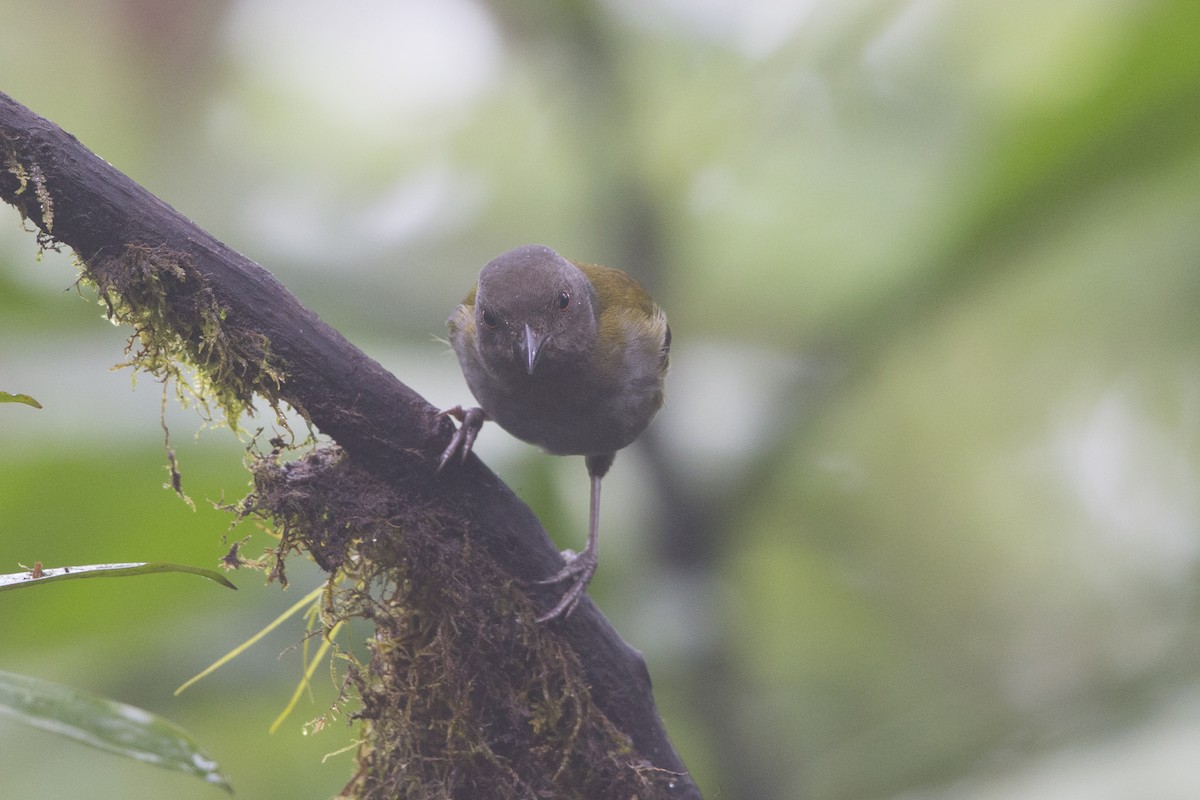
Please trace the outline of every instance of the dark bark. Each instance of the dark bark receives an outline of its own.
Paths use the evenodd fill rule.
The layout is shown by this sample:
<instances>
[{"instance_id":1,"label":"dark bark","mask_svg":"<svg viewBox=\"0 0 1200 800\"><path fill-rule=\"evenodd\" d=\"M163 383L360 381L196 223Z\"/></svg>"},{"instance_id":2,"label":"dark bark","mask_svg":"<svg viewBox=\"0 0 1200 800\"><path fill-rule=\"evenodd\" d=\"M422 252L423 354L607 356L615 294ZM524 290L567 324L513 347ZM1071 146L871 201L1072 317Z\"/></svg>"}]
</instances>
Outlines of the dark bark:
<instances>
[{"instance_id":1,"label":"dark bark","mask_svg":"<svg viewBox=\"0 0 1200 800\"><path fill-rule=\"evenodd\" d=\"M530 596L535 611L552 605L556 589L531 583L557 571L562 559L532 512L473 455L465 463L435 474L436 459L449 440L453 425L426 401L299 303L270 273L217 240L91 152L58 127L0 93L0 196L40 229L39 238L45 246L67 245L82 259L85 277L132 306L138 301L132 288L114 277L114 271L140 265L149 271L169 269L174 279L160 279L162 312L141 318L145 326L164 325L175 330L147 332L151 336L178 336L190 358L232 384L225 390L247 403L256 395L295 406L316 428L336 441L356 468L391 487L401 487L406 502L446 511L463 524L464 537ZM561 637L581 668L580 683L590 688L591 701L611 726L629 738L633 749L621 758L645 772L675 776L652 783L660 797L701 797L668 739L654 705L648 673L640 654L623 642L590 600L585 599L570 618L529 633L531 643L544 636ZM216 310L225 334L216 345L204 320L194 319L198 306ZM563 787L563 794L600 792ZM528 612L520 624L533 626Z\"/></svg>"}]
</instances>

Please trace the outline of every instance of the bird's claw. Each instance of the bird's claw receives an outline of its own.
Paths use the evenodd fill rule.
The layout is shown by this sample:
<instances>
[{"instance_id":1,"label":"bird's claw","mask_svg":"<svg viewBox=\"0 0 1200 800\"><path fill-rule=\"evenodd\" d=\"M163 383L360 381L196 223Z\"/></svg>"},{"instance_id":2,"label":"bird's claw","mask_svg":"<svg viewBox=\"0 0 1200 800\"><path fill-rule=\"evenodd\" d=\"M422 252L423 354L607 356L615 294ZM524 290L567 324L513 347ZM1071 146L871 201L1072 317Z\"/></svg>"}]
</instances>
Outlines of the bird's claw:
<instances>
[{"instance_id":1,"label":"bird's claw","mask_svg":"<svg viewBox=\"0 0 1200 800\"><path fill-rule=\"evenodd\" d=\"M585 595L586 589L597 569L598 560L595 554L587 551L578 555L571 550L562 551L566 563L560 571L549 578L535 582L539 585L557 584L570 579L571 585L553 608L536 618L536 623L544 623L560 618L564 619L572 613Z\"/></svg>"},{"instance_id":2,"label":"bird's claw","mask_svg":"<svg viewBox=\"0 0 1200 800\"><path fill-rule=\"evenodd\" d=\"M439 473L456 453L460 458L464 463L472 449L483 423L489 418L483 408L475 407L463 410L462 406L456 406L438 413L437 418L449 416L459 420L460 424L447 447L440 456L437 469Z\"/></svg>"}]
</instances>

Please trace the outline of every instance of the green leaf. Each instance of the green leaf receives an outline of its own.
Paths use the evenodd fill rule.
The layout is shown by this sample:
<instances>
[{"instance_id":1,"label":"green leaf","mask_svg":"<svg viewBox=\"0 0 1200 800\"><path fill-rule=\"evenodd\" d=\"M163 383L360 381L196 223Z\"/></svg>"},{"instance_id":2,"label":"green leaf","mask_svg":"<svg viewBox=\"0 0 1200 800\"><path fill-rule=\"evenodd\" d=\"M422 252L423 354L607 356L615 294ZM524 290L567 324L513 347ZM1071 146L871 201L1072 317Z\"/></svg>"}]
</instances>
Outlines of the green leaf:
<instances>
[{"instance_id":1,"label":"green leaf","mask_svg":"<svg viewBox=\"0 0 1200 800\"><path fill-rule=\"evenodd\" d=\"M16 394L0 391L0 403L22 403L37 408L42 408L41 404L31 396L23 394Z\"/></svg>"},{"instance_id":2,"label":"green leaf","mask_svg":"<svg viewBox=\"0 0 1200 800\"><path fill-rule=\"evenodd\" d=\"M143 709L107 699L66 686L0 670L0 713L35 727L50 731L88 745L167 769L192 774L231 793L232 789L215 762L200 749L186 732L173 723Z\"/></svg>"},{"instance_id":3,"label":"green leaf","mask_svg":"<svg viewBox=\"0 0 1200 800\"><path fill-rule=\"evenodd\" d=\"M21 588L49 582L65 580L76 580L99 577L119 577L170 572L190 573L201 576L234 590L238 588L222 574L214 570L187 565L161 562L135 562L74 566L44 569L37 563L33 569L18 573L0 574L0 591Z\"/></svg>"}]
</instances>

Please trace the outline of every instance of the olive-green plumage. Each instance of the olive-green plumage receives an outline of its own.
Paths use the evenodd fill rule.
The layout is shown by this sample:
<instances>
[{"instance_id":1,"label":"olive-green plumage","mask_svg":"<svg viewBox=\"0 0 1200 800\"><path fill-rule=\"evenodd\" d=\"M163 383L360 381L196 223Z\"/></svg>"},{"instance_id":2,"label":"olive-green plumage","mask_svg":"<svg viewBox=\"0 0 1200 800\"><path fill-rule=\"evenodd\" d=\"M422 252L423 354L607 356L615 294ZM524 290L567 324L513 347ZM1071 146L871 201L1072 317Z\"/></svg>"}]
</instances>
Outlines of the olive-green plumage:
<instances>
[{"instance_id":1,"label":"olive-green plumage","mask_svg":"<svg viewBox=\"0 0 1200 800\"><path fill-rule=\"evenodd\" d=\"M587 550L577 556L567 550L567 566L549 582L575 579L562 601L541 620L570 614L595 570L600 481L618 451L638 437L664 403L663 383L668 367L670 332L664 312L634 280L617 269L568 261L546 246L528 245L504 253L483 267L476 285L448 320L451 340L469 387L486 415L515 436L558 455L584 455L592 483L592 509ZM442 464L458 451L465 456L484 417L481 413L453 410L464 424L443 457Z\"/></svg>"}]
</instances>

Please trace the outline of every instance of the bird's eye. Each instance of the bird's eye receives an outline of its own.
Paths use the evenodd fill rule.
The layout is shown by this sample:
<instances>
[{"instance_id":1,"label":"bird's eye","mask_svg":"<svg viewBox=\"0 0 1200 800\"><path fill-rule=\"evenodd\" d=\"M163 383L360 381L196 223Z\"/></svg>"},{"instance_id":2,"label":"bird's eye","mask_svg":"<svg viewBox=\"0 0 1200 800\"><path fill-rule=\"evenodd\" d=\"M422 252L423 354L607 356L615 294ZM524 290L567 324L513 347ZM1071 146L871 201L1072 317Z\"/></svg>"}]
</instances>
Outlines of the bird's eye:
<instances>
[{"instance_id":1,"label":"bird's eye","mask_svg":"<svg viewBox=\"0 0 1200 800\"><path fill-rule=\"evenodd\" d=\"M485 325L490 328L494 328L499 324L499 320L491 309L485 308L482 311L482 320Z\"/></svg>"},{"instance_id":2,"label":"bird's eye","mask_svg":"<svg viewBox=\"0 0 1200 800\"><path fill-rule=\"evenodd\" d=\"M559 293L557 300L557 307L562 311L566 311L570 304L571 298L569 293L565 290Z\"/></svg>"}]
</instances>

